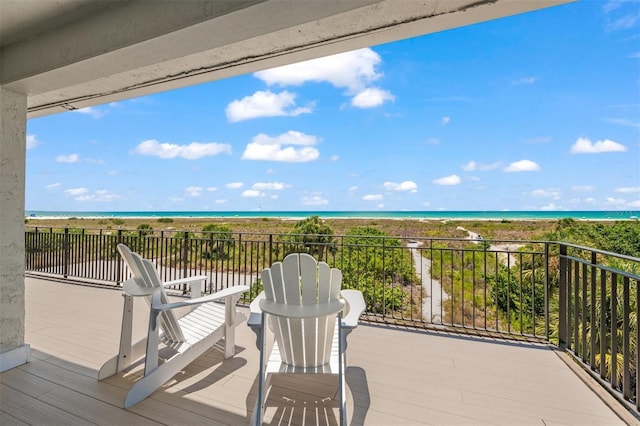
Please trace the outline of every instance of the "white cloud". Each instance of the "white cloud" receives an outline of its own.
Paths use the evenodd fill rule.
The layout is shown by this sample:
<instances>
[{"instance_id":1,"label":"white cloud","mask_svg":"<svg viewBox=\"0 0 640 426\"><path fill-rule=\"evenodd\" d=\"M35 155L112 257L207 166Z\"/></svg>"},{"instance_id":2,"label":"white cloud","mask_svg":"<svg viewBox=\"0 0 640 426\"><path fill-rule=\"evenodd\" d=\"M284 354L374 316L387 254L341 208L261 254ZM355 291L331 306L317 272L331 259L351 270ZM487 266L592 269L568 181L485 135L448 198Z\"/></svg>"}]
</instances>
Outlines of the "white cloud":
<instances>
[{"instance_id":1,"label":"white cloud","mask_svg":"<svg viewBox=\"0 0 640 426\"><path fill-rule=\"evenodd\" d=\"M577 138L576 143L571 146L571 154L599 154L605 152L623 152L627 150L627 147L611 140L607 139L593 143L588 138Z\"/></svg>"},{"instance_id":2,"label":"white cloud","mask_svg":"<svg viewBox=\"0 0 640 426\"><path fill-rule=\"evenodd\" d=\"M507 166L504 170L506 172L517 172L534 171L538 171L541 169L539 165L533 161L527 160L522 160L515 162L513 162Z\"/></svg>"},{"instance_id":3,"label":"white cloud","mask_svg":"<svg viewBox=\"0 0 640 426\"><path fill-rule=\"evenodd\" d=\"M367 88L358 93L351 101L351 105L358 108L371 108L376 107L382 105L386 101L391 101L395 100L395 96L388 91L377 88Z\"/></svg>"},{"instance_id":4,"label":"white cloud","mask_svg":"<svg viewBox=\"0 0 640 426\"><path fill-rule=\"evenodd\" d=\"M543 137L539 137L531 138L526 140L527 143L535 144L540 143L547 143L551 142L551 137L549 136L545 136Z\"/></svg>"},{"instance_id":5,"label":"white cloud","mask_svg":"<svg viewBox=\"0 0 640 426\"><path fill-rule=\"evenodd\" d=\"M449 176L444 177L433 180L432 182L437 185L443 185L448 186L457 185L461 183L462 181L460 177L454 174Z\"/></svg>"},{"instance_id":6,"label":"white cloud","mask_svg":"<svg viewBox=\"0 0 640 426\"><path fill-rule=\"evenodd\" d=\"M628 207L633 208L640 208L640 199L628 203Z\"/></svg>"},{"instance_id":7,"label":"white cloud","mask_svg":"<svg viewBox=\"0 0 640 426\"><path fill-rule=\"evenodd\" d=\"M270 85L291 86L298 86L308 82L327 82L338 88L347 88L350 93L354 94L362 90L374 81L378 80L383 75L374 69L381 61L380 56L369 48L357 50L338 54L257 72L253 75Z\"/></svg>"},{"instance_id":8,"label":"white cloud","mask_svg":"<svg viewBox=\"0 0 640 426\"><path fill-rule=\"evenodd\" d=\"M337 155L333 155L330 157L330 161L332 162L336 162L339 161L339 156Z\"/></svg>"},{"instance_id":9,"label":"white cloud","mask_svg":"<svg viewBox=\"0 0 640 426\"><path fill-rule=\"evenodd\" d=\"M244 191L243 190L242 197L253 198L260 197L264 197L266 194L264 192L257 190L253 189L249 189Z\"/></svg>"},{"instance_id":10,"label":"white cloud","mask_svg":"<svg viewBox=\"0 0 640 426\"><path fill-rule=\"evenodd\" d=\"M532 191L530 195L534 197L545 197L552 198L556 200L560 199L561 197L561 191L558 189L553 188L549 189L537 189Z\"/></svg>"},{"instance_id":11,"label":"white cloud","mask_svg":"<svg viewBox=\"0 0 640 426\"><path fill-rule=\"evenodd\" d=\"M89 201L106 202L110 202L122 198L119 194L111 193L106 190L97 190L92 194L88 194L79 196L74 199L77 201Z\"/></svg>"},{"instance_id":12,"label":"white cloud","mask_svg":"<svg viewBox=\"0 0 640 426\"><path fill-rule=\"evenodd\" d=\"M306 113L311 113L313 108L313 104L307 107L300 107L296 108L296 94L285 91L276 94L270 91L256 91L252 96L247 96L240 100L233 100L227 107L225 111L228 121L234 122L261 117L290 116L295 116Z\"/></svg>"},{"instance_id":13,"label":"white cloud","mask_svg":"<svg viewBox=\"0 0 640 426\"><path fill-rule=\"evenodd\" d=\"M608 22L606 26L606 30L611 31L625 30L634 27L640 18L640 14L628 14L617 19Z\"/></svg>"},{"instance_id":14,"label":"white cloud","mask_svg":"<svg viewBox=\"0 0 640 426\"><path fill-rule=\"evenodd\" d=\"M35 135L27 135L26 140L26 149L29 150L34 148L39 145L40 145L40 141L38 141Z\"/></svg>"},{"instance_id":15,"label":"white cloud","mask_svg":"<svg viewBox=\"0 0 640 426\"><path fill-rule=\"evenodd\" d=\"M122 198L120 195L110 192L105 189L101 189L94 191L91 195L89 189L82 187L80 188L72 188L64 190L65 194L72 196L75 201L90 201L107 202L117 200Z\"/></svg>"},{"instance_id":16,"label":"white cloud","mask_svg":"<svg viewBox=\"0 0 640 426\"><path fill-rule=\"evenodd\" d=\"M490 164L483 164L472 160L466 164L461 166L463 170L468 172L475 171L489 171L494 170L500 167L500 163L498 162Z\"/></svg>"},{"instance_id":17,"label":"white cloud","mask_svg":"<svg viewBox=\"0 0 640 426\"><path fill-rule=\"evenodd\" d=\"M227 189L238 189L243 187L245 185L241 182L232 182L225 185Z\"/></svg>"},{"instance_id":18,"label":"white cloud","mask_svg":"<svg viewBox=\"0 0 640 426\"><path fill-rule=\"evenodd\" d=\"M607 205L614 206L624 207L627 203L625 199L610 197L605 197L605 202Z\"/></svg>"},{"instance_id":19,"label":"white cloud","mask_svg":"<svg viewBox=\"0 0 640 426\"><path fill-rule=\"evenodd\" d=\"M606 14L614 10L619 8L623 4L625 0L610 0L606 2L605 2L603 6L603 10Z\"/></svg>"},{"instance_id":20,"label":"white cloud","mask_svg":"<svg viewBox=\"0 0 640 426\"><path fill-rule=\"evenodd\" d=\"M61 183L57 182L55 183L51 183L53 184L46 185L46 189L52 189L59 188L61 185Z\"/></svg>"},{"instance_id":21,"label":"white cloud","mask_svg":"<svg viewBox=\"0 0 640 426\"><path fill-rule=\"evenodd\" d=\"M430 145L435 145L440 143L440 140L438 138L430 137L425 140L426 143Z\"/></svg>"},{"instance_id":22,"label":"white cloud","mask_svg":"<svg viewBox=\"0 0 640 426\"><path fill-rule=\"evenodd\" d=\"M571 185L571 190L575 192L590 192L595 190L595 187L592 185L573 185L572 187Z\"/></svg>"},{"instance_id":23,"label":"white cloud","mask_svg":"<svg viewBox=\"0 0 640 426\"><path fill-rule=\"evenodd\" d=\"M76 163L79 159L79 155L77 154L71 154L69 155L61 155L56 157L54 161L61 163Z\"/></svg>"},{"instance_id":24,"label":"white cloud","mask_svg":"<svg viewBox=\"0 0 640 426\"><path fill-rule=\"evenodd\" d=\"M101 117L106 113L93 107L84 107L86 108L81 108L73 111L82 114L88 115L94 118L99 118Z\"/></svg>"},{"instance_id":25,"label":"white cloud","mask_svg":"<svg viewBox=\"0 0 640 426\"><path fill-rule=\"evenodd\" d=\"M404 181L400 183L390 182L384 182L383 185L385 189L395 191L404 191L417 192L417 188L418 188L416 183L412 181Z\"/></svg>"},{"instance_id":26,"label":"white cloud","mask_svg":"<svg viewBox=\"0 0 640 426\"><path fill-rule=\"evenodd\" d=\"M231 154L231 147L229 144L213 143L204 143L194 142L187 145L180 145L168 143L161 143L156 140L153 139L144 141L137 146L133 151L141 155L156 156L163 159L170 159L178 157L191 160L198 159L203 157L212 156L222 153Z\"/></svg>"},{"instance_id":27,"label":"white cloud","mask_svg":"<svg viewBox=\"0 0 640 426\"><path fill-rule=\"evenodd\" d=\"M193 197L197 197L202 195L203 188L202 187L194 186L190 186L185 189L185 193L186 192L188 196Z\"/></svg>"},{"instance_id":28,"label":"white cloud","mask_svg":"<svg viewBox=\"0 0 640 426\"><path fill-rule=\"evenodd\" d=\"M213 202L215 202L215 204L223 204L227 203L227 200L225 199L217 199Z\"/></svg>"},{"instance_id":29,"label":"white cloud","mask_svg":"<svg viewBox=\"0 0 640 426\"><path fill-rule=\"evenodd\" d=\"M103 164L107 163L103 159L85 158L84 161L91 164Z\"/></svg>"},{"instance_id":30,"label":"white cloud","mask_svg":"<svg viewBox=\"0 0 640 426\"><path fill-rule=\"evenodd\" d=\"M541 207L540 210L547 211L553 211L561 209L553 203L550 203L546 205Z\"/></svg>"},{"instance_id":31,"label":"white cloud","mask_svg":"<svg viewBox=\"0 0 640 426\"><path fill-rule=\"evenodd\" d=\"M355 192L354 191L358 190L358 186L352 186L348 189L350 193L351 192Z\"/></svg>"},{"instance_id":32,"label":"white cloud","mask_svg":"<svg viewBox=\"0 0 640 426\"><path fill-rule=\"evenodd\" d=\"M640 192L640 187L621 187L615 189L615 192L620 193L631 193Z\"/></svg>"},{"instance_id":33,"label":"white cloud","mask_svg":"<svg viewBox=\"0 0 640 426\"><path fill-rule=\"evenodd\" d=\"M379 194L368 194L364 196L363 195L362 200L367 201L374 201L381 200L383 199L383 195Z\"/></svg>"},{"instance_id":34,"label":"white cloud","mask_svg":"<svg viewBox=\"0 0 640 426\"><path fill-rule=\"evenodd\" d=\"M610 123L624 126L636 128L640 128L640 121L633 121L628 119L622 118L607 118L604 120ZM639 52L638 57L640 57L640 53Z\"/></svg>"},{"instance_id":35,"label":"white cloud","mask_svg":"<svg viewBox=\"0 0 640 426\"><path fill-rule=\"evenodd\" d=\"M537 77L523 77L510 82L514 85L529 85L533 84L537 81Z\"/></svg>"},{"instance_id":36,"label":"white cloud","mask_svg":"<svg viewBox=\"0 0 640 426\"><path fill-rule=\"evenodd\" d=\"M318 144L318 137L295 131L289 131L275 137L271 137L264 134L257 134L247 146L241 158L247 160L279 161L284 162L306 162L313 161L319 158L319 150L311 145ZM302 148L297 148L294 146L302 146ZM284 147L284 145L294 145Z\"/></svg>"},{"instance_id":37,"label":"white cloud","mask_svg":"<svg viewBox=\"0 0 640 426\"><path fill-rule=\"evenodd\" d=\"M291 186L280 182L257 182L252 185L252 189L261 191L264 190L282 190Z\"/></svg>"},{"instance_id":38,"label":"white cloud","mask_svg":"<svg viewBox=\"0 0 640 426\"><path fill-rule=\"evenodd\" d=\"M446 116L441 119L441 124L445 125L449 124L451 120L450 117Z\"/></svg>"},{"instance_id":39,"label":"white cloud","mask_svg":"<svg viewBox=\"0 0 640 426\"><path fill-rule=\"evenodd\" d=\"M382 73L375 69L381 62L381 58L376 52L369 48L365 48L324 57L263 71L257 72L253 75L270 85L289 86L299 86L307 82L328 83L339 89L345 89L347 95L354 96L351 103L354 107L367 108L378 106L388 100L393 100L394 96L390 92L380 89L371 87L372 83L376 81L382 77Z\"/></svg>"},{"instance_id":40,"label":"white cloud","mask_svg":"<svg viewBox=\"0 0 640 426\"><path fill-rule=\"evenodd\" d=\"M316 206L325 205L329 204L329 201L324 198L320 196L312 196L310 197L304 197L301 201L303 205L310 206Z\"/></svg>"},{"instance_id":41,"label":"white cloud","mask_svg":"<svg viewBox=\"0 0 640 426\"><path fill-rule=\"evenodd\" d=\"M427 201L423 202L422 205L426 207L431 205L431 202Z\"/></svg>"},{"instance_id":42,"label":"white cloud","mask_svg":"<svg viewBox=\"0 0 640 426\"><path fill-rule=\"evenodd\" d=\"M64 192L72 196L75 196L84 194L88 192L89 191L87 188L81 187L79 188L73 188L65 190Z\"/></svg>"}]
</instances>

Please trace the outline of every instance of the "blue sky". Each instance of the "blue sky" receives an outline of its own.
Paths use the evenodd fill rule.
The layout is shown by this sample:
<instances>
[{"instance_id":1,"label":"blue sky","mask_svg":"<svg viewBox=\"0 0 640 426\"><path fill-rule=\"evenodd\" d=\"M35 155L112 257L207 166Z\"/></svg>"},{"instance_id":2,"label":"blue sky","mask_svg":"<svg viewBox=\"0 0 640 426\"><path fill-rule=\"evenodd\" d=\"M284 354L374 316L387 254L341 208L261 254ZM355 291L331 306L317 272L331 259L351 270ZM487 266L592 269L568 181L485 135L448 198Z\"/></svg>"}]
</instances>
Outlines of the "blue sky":
<instances>
[{"instance_id":1,"label":"blue sky","mask_svg":"<svg viewBox=\"0 0 640 426\"><path fill-rule=\"evenodd\" d=\"M56 211L193 211L510 210L640 210L640 1L582 1L575 3L265 71L158 94L29 120L27 127L26 209Z\"/></svg>"}]
</instances>

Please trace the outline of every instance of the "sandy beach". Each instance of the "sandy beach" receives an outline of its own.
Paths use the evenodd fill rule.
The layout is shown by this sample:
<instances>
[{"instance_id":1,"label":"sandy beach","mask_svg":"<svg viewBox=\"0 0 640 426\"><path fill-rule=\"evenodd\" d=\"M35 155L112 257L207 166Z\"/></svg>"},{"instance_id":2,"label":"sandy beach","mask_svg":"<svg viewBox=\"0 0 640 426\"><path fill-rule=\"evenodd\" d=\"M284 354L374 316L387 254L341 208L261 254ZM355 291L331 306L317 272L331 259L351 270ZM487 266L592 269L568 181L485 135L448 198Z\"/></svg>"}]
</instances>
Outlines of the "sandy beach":
<instances>
[{"instance_id":1,"label":"sandy beach","mask_svg":"<svg viewBox=\"0 0 640 426\"><path fill-rule=\"evenodd\" d=\"M335 235L346 235L352 228L369 226L385 232L389 235L407 238L468 238L470 234L481 235L484 239L505 241L537 239L554 229L556 220L443 220L368 218L325 219ZM156 231L184 231L197 232L210 223L227 226L234 232L261 233L292 233L298 220L279 218L200 218L195 217L167 218L140 217L134 218L52 218L41 217L37 218L26 218L25 227L58 228L75 228L111 230L134 230L141 225L147 225Z\"/></svg>"}]
</instances>

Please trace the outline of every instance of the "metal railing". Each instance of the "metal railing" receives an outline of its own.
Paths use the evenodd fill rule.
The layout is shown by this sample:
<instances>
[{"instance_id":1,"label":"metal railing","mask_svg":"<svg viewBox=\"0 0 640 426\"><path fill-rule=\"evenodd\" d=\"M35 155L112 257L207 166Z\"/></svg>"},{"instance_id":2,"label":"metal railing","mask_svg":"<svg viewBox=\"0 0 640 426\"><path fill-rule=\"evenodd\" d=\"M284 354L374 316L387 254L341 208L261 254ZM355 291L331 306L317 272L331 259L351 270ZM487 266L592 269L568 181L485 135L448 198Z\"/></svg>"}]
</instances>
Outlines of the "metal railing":
<instances>
[{"instance_id":1,"label":"metal railing","mask_svg":"<svg viewBox=\"0 0 640 426\"><path fill-rule=\"evenodd\" d=\"M218 232L184 232L178 231L61 229L30 227L26 230L26 271L33 273L118 287L129 275L115 248L120 242L156 263L162 279L166 281L197 274L208 276L206 293L235 285L249 285L251 290L241 302L247 303L261 292L260 271L293 252L307 252L341 270L343 274L343 287L362 290L367 306L365 320L401 324L414 327L431 327L484 334L549 341L570 353L614 394L637 413L639 405L637 367L640 363L637 343L640 337L637 319L640 314L638 303L640 259L564 243L539 241L509 241L368 236L328 236ZM187 288L175 289L185 294Z\"/></svg>"},{"instance_id":2,"label":"metal railing","mask_svg":"<svg viewBox=\"0 0 640 426\"><path fill-rule=\"evenodd\" d=\"M612 394L638 412L640 408L640 377L637 371L640 360L638 349L640 330L638 326L640 290L640 259L575 245L561 243L559 247L560 275L558 321L559 345L570 353L587 368L589 372L607 388Z\"/></svg>"}]
</instances>

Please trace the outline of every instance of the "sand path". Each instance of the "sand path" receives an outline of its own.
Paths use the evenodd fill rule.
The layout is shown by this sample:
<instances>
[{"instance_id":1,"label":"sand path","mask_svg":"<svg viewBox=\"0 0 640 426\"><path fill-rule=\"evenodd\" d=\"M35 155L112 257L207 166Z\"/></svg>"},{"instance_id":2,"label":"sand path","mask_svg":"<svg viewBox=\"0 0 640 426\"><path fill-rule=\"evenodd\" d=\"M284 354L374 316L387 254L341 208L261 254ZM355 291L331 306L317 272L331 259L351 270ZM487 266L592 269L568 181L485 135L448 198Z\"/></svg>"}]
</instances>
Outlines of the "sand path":
<instances>
[{"instance_id":1,"label":"sand path","mask_svg":"<svg viewBox=\"0 0 640 426\"><path fill-rule=\"evenodd\" d=\"M443 289L439 281L432 278L430 273L431 265L431 260L422 256L421 251L417 249L422 243L418 242L409 242L407 245L410 250L413 257L414 266L422 281L422 285L427 295L423 300L423 319L430 322L437 323L441 323L443 311L442 302L447 300L449 296Z\"/></svg>"}]
</instances>

